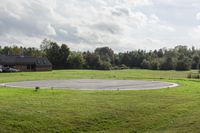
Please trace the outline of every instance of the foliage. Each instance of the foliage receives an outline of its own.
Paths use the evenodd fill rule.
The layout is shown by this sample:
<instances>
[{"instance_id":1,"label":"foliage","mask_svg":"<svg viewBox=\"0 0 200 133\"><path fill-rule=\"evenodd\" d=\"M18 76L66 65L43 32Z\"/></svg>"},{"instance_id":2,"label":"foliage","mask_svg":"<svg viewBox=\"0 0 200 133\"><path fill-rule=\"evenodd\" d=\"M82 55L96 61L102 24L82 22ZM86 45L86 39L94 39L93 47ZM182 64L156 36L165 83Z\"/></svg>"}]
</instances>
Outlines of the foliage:
<instances>
[{"instance_id":1,"label":"foliage","mask_svg":"<svg viewBox=\"0 0 200 133\"><path fill-rule=\"evenodd\" d=\"M168 49L165 48L157 50L151 51L147 51L139 49L140 50L135 50L127 52L119 53L115 53L112 49L108 47L104 47L96 48L93 52L89 51L85 52L79 52L78 55L71 51L66 44L62 44L61 46L57 43L50 40L44 39L41 45L40 49L32 48L26 48L14 46L12 47L0 47L0 54L9 55L13 55L36 56L46 56L50 61L53 65L53 69L68 69L66 68L75 69L93 69L102 70L121 69L120 66L124 65L128 68L148 69L157 70L182 70L199 69L200 63L200 50L193 47L189 48L186 46L179 45L174 48Z\"/></svg>"},{"instance_id":2,"label":"foliage","mask_svg":"<svg viewBox=\"0 0 200 133\"><path fill-rule=\"evenodd\" d=\"M112 64L111 66L110 62L102 61L99 69L102 70L111 70L112 68Z\"/></svg>"},{"instance_id":3,"label":"foliage","mask_svg":"<svg viewBox=\"0 0 200 133\"><path fill-rule=\"evenodd\" d=\"M187 78L192 79L200 79L200 73L189 73L187 76Z\"/></svg>"},{"instance_id":4,"label":"foliage","mask_svg":"<svg viewBox=\"0 0 200 133\"><path fill-rule=\"evenodd\" d=\"M88 53L84 53L84 57L86 62L85 68L88 69L99 69L101 65L101 60L99 55L94 53L86 52Z\"/></svg>"},{"instance_id":5,"label":"foliage","mask_svg":"<svg viewBox=\"0 0 200 133\"><path fill-rule=\"evenodd\" d=\"M47 57L52 64L54 69L65 68L67 68L67 60L70 53L70 50L67 45L63 44L60 46L55 42L50 41L45 39L42 43L40 47L41 49L41 53L42 51L43 55Z\"/></svg>"},{"instance_id":6,"label":"foliage","mask_svg":"<svg viewBox=\"0 0 200 133\"><path fill-rule=\"evenodd\" d=\"M150 69L153 70L159 70L160 68L160 62L158 60L154 60L150 62Z\"/></svg>"},{"instance_id":7,"label":"foliage","mask_svg":"<svg viewBox=\"0 0 200 133\"><path fill-rule=\"evenodd\" d=\"M190 70L191 68L191 60L187 57L183 57L182 59L178 60L176 68L176 70Z\"/></svg>"},{"instance_id":8,"label":"foliage","mask_svg":"<svg viewBox=\"0 0 200 133\"><path fill-rule=\"evenodd\" d=\"M149 69L151 64L150 65L150 61L147 61L145 58L141 64L141 67L144 69Z\"/></svg>"},{"instance_id":9,"label":"foliage","mask_svg":"<svg viewBox=\"0 0 200 133\"><path fill-rule=\"evenodd\" d=\"M123 64L121 65L120 65L112 67L112 70L121 70L128 69L130 68Z\"/></svg>"},{"instance_id":10,"label":"foliage","mask_svg":"<svg viewBox=\"0 0 200 133\"><path fill-rule=\"evenodd\" d=\"M69 56L67 61L68 61L69 68L76 69L82 69L85 63L85 61L82 55L82 53L72 52L71 53Z\"/></svg>"},{"instance_id":11,"label":"foliage","mask_svg":"<svg viewBox=\"0 0 200 133\"><path fill-rule=\"evenodd\" d=\"M6 46L2 48L0 45L0 54L5 55L13 55L11 56L16 55L17 57L17 55L32 56L37 57L41 57L42 55L41 51L39 49L32 47L27 47L29 48L23 47L14 46L10 47Z\"/></svg>"},{"instance_id":12,"label":"foliage","mask_svg":"<svg viewBox=\"0 0 200 133\"><path fill-rule=\"evenodd\" d=\"M101 47L103 48L98 48L95 50L95 54L99 55L101 60L104 62L109 62L110 64L114 64L114 51L108 47Z\"/></svg>"},{"instance_id":13,"label":"foliage","mask_svg":"<svg viewBox=\"0 0 200 133\"><path fill-rule=\"evenodd\" d=\"M192 69L199 69L200 61L200 59L199 54L198 56L197 54L193 56L192 61Z\"/></svg>"}]
</instances>

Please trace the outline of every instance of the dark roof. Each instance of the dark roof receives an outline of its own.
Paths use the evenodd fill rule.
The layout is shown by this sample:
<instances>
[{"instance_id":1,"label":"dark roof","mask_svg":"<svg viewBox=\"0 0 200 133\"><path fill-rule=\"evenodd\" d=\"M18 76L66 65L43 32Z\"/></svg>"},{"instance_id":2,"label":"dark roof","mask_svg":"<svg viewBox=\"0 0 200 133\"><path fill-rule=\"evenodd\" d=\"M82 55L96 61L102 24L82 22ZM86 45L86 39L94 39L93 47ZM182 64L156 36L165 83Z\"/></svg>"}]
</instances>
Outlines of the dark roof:
<instances>
[{"instance_id":1,"label":"dark roof","mask_svg":"<svg viewBox=\"0 0 200 133\"><path fill-rule=\"evenodd\" d=\"M0 64L2 65L6 65L4 64L9 65L10 65L14 63L15 61L16 63L16 60L14 56L8 56L0 55Z\"/></svg>"},{"instance_id":2,"label":"dark roof","mask_svg":"<svg viewBox=\"0 0 200 133\"><path fill-rule=\"evenodd\" d=\"M38 66L52 66L52 65L46 57L42 57L44 58L36 58L36 62L35 65Z\"/></svg>"},{"instance_id":3,"label":"dark roof","mask_svg":"<svg viewBox=\"0 0 200 133\"><path fill-rule=\"evenodd\" d=\"M0 65L35 65L39 67L45 66L49 66L51 67L52 65L47 58L43 57L39 57L23 56L10 56L0 55Z\"/></svg>"}]
</instances>

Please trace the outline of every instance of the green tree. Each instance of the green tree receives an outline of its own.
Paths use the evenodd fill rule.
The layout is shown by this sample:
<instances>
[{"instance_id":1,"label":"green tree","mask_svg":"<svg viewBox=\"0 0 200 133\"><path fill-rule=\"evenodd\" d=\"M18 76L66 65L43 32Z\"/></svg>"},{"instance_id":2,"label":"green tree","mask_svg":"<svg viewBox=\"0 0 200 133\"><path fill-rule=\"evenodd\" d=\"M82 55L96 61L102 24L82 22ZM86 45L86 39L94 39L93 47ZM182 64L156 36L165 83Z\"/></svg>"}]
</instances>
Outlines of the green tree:
<instances>
[{"instance_id":1,"label":"green tree","mask_svg":"<svg viewBox=\"0 0 200 133\"><path fill-rule=\"evenodd\" d=\"M100 70L111 70L112 69L112 65L108 62L106 61L102 61L101 63Z\"/></svg>"},{"instance_id":2,"label":"green tree","mask_svg":"<svg viewBox=\"0 0 200 133\"><path fill-rule=\"evenodd\" d=\"M176 70L181 70L179 71L186 70L190 70L191 68L191 59L187 57L184 57L180 60L178 60L176 68Z\"/></svg>"},{"instance_id":3,"label":"green tree","mask_svg":"<svg viewBox=\"0 0 200 133\"><path fill-rule=\"evenodd\" d=\"M40 47L41 50L43 54L43 56L47 57L52 64L54 69L60 69L67 68L68 63L67 62L68 56L69 58L70 50L66 44L62 44L60 47L56 42L49 41L51 40L44 39Z\"/></svg>"},{"instance_id":4,"label":"green tree","mask_svg":"<svg viewBox=\"0 0 200 133\"><path fill-rule=\"evenodd\" d=\"M151 64L150 61L149 61L145 59L144 59L142 63L141 62L141 67L144 69L150 69Z\"/></svg>"},{"instance_id":5,"label":"green tree","mask_svg":"<svg viewBox=\"0 0 200 133\"><path fill-rule=\"evenodd\" d=\"M160 67L161 70L173 70L174 69L176 65L174 60L173 57L167 57L163 59Z\"/></svg>"},{"instance_id":6,"label":"green tree","mask_svg":"<svg viewBox=\"0 0 200 133\"><path fill-rule=\"evenodd\" d=\"M199 69L200 62L200 58L199 55L194 55L192 59L192 69Z\"/></svg>"},{"instance_id":7,"label":"green tree","mask_svg":"<svg viewBox=\"0 0 200 133\"><path fill-rule=\"evenodd\" d=\"M80 53L73 52L71 53L70 54L68 58L68 63L70 68L73 69L82 69L85 63L85 61L83 57L82 53L78 52Z\"/></svg>"},{"instance_id":8,"label":"green tree","mask_svg":"<svg viewBox=\"0 0 200 133\"><path fill-rule=\"evenodd\" d=\"M93 53L87 52L87 54L86 52L84 56L86 64L85 65L87 69L100 69L101 64L101 60L99 55L95 53Z\"/></svg>"},{"instance_id":9,"label":"green tree","mask_svg":"<svg viewBox=\"0 0 200 133\"><path fill-rule=\"evenodd\" d=\"M115 64L114 61L114 52L111 48L107 47L103 47L101 48L97 48L95 51L95 53L99 55L101 60L107 62L109 62L111 64Z\"/></svg>"},{"instance_id":10,"label":"green tree","mask_svg":"<svg viewBox=\"0 0 200 133\"><path fill-rule=\"evenodd\" d=\"M155 70L159 70L160 68L160 62L157 60L152 60L150 63L150 69Z\"/></svg>"},{"instance_id":11,"label":"green tree","mask_svg":"<svg viewBox=\"0 0 200 133\"><path fill-rule=\"evenodd\" d=\"M53 65L53 69L57 69L61 68L60 65L61 64L60 61L60 49L59 45L55 42L50 41L48 40L44 40L41 45L41 47L40 45L42 51L43 51L44 56L46 56L52 64Z\"/></svg>"},{"instance_id":12,"label":"green tree","mask_svg":"<svg viewBox=\"0 0 200 133\"><path fill-rule=\"evenodd\" d=\"M60 55L59 66L62 68L67 68L67 61L70 54L70 50L66 44L62 44L59 51L60 51L59 54Z\"/></svg>"}]
</instances>

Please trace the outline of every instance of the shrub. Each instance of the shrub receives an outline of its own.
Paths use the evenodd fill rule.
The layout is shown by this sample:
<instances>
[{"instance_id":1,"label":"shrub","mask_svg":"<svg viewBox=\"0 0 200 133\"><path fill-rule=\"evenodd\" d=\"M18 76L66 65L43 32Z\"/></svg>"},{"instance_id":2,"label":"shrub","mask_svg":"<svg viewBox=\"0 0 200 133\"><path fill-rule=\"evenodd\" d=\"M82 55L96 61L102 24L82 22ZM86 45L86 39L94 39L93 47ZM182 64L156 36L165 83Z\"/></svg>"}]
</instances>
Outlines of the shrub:
<instances>
[{"instance_id":1,"label":"shrub","mask_svg":"<svg viewBox=\"0 0 200 133\"><path fill-rule=\"evenodd\" d=\"M145 58L141 64L141 67L144 69L149 69L150 67L150 62L147 60Z\"/></svg>"},{"instance_id":2,"label":"shrub","mask_svg":"<svg viewBox=\"0 0 200 133\"><path fill-rule=\"evenodd\" d=\"M150 69L155 70L159 70L160 66L160 64L158 60L153 60L155 61L151 61L150 68Z\"/></svg>"},{"instance_id":3,"label":"shrub","mask_svg":"<svg viewBox=\"0 0 200 133\"><path fill-rule=\"evenodd\" d=\"M191 60L189 58L185 57L183 59L178 61L177 63L176 70L182 71L186 70L190 70L191 68Z\"/></svg>"},{"instance_id":4,"label":"shrub","mask_svg":"<svg viewBox=\"0 0 200 133\"><path fill-rule=\"evenodd\" d=\"M162 60L161 59L160 68L162 70L174 70L174 69L176 66L176 64L173 58L172 57L168 57L166 58Z\"/></svg>"},{"instance_id":5,"label":"shrub","mask_svg":"<svg viewBox=\"0 0 200 133\"><path fill-rule=\"evenodd\" d=\"M200 74L198 73L189 73L187 76L187 78L192 79L200 79Z\"/></svg>"},{"instance_id":6,"label":"shrub","mask_svg":"<svg viewBox=\"0 0 200 133\"><path fill-rule=\"evenodd\" d=\"M112 67L113 70L121 70L128 69L130 68L123 64L121 65Z\"/></svg>"},{"instance_id":7,"label":"shrub","mask_svg":"<svg viewBox=\"0 0 200 133\"><path fill-rule=\"evenodd\" d=\"M111 70L112 69L112 65L108 62L104 61L102 61L99 69L102 70Z\"/></svg>"}]
</instances>

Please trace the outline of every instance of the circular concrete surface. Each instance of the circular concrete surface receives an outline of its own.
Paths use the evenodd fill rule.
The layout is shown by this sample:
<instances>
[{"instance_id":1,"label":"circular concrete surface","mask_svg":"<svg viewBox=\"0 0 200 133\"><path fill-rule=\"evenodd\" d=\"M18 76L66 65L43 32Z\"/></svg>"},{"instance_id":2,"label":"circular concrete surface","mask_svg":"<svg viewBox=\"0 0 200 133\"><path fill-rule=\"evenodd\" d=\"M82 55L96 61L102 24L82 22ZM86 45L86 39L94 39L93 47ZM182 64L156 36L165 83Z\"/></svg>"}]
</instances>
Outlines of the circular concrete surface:
<instances>
[{"instance_id":1,"label":"circular concrete surface","mask_svg":"<svg viewBox=\"0 0 200 133\"><path fill-rule=\"evenodd\" d=\"M27 81L19 82L5 83L0 85L2 86L20 88L34 88L37 86L41 88L69 89L89 90L144 90L155 89L178 87L178 84L168 82L154 81L133 80L106 80L88 79L70 79L66 80L55 80L35 81Z\"/></svg>"}]
</instances>

